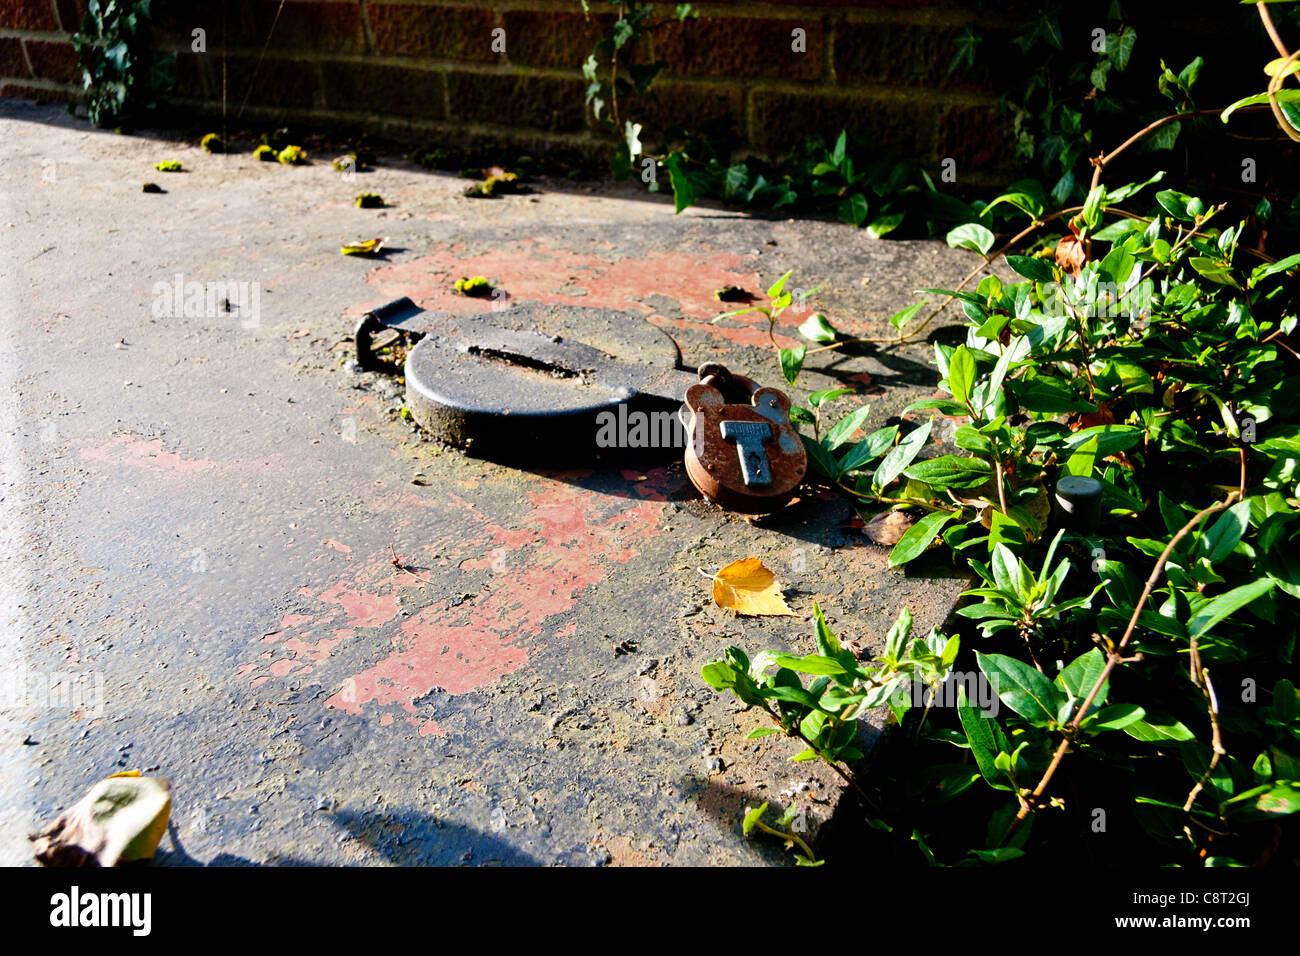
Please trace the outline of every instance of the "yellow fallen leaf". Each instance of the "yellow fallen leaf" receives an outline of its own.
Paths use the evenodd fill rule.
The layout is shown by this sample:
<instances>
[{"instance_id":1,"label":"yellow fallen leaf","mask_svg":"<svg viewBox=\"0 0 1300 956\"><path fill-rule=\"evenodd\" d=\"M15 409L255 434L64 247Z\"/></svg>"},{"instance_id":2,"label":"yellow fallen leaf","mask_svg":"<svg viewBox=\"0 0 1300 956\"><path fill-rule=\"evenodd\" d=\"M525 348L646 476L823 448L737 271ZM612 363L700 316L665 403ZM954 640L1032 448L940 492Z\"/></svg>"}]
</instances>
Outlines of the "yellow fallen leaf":
<instances>
[{"instance_id":1,"label":"yellow fallen leaf","mask_svg":"<svg viewBox=\"0 0 1300 956\"><path fill-rule=\"evenodd\" d=\"M384 240L383 238L372 238L374 239L361 240L345 244L341 248L341 253L345 255L372 255L378 252L382 248Z\"/></svg>"},{"instance_id":2,"label":"yellow fallen leaf","mask_svg":"<svg viewBox=\"0 0 1300 956\"><path fill-rule=\"evenodd\" d=\"M713 598L719 607L731 609L740 615L754 616L765 615L794 615L793 611L787 606L781 594L775 575L757 558L747 558L733 562L720 570L713 578Z\"/></svg>"}]
</instances>

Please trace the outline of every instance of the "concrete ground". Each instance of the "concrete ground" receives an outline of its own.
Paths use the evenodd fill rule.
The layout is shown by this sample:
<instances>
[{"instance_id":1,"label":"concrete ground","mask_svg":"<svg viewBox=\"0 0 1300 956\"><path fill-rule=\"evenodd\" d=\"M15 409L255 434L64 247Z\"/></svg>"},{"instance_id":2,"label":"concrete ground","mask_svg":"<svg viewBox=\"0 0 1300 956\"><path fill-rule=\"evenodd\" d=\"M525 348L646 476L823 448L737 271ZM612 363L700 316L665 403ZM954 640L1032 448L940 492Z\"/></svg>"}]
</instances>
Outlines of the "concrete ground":
<instances>
[{"instance_id":1,"label":"concrete ground","mask_svg":"<svg viewBox=\"0 0 1300 956\"><path fill-rule=\"evenodd\" d=\"M677 464L658 461L564 471L506 468L425 442L402 418L399 379L348 370L349 333L365 308L407 294L429 308L463 311L483 307L450 291L456 277L485 274L517 301L561 302L623 309L669 331L689 368L711 359L778 385L761 316L712 322L724 284L758 292L788 269L836 324L859 335L888 334L887 316L913 300L912 289L956 283L974 260L937 242L878 242L840 223L762 219L702 206L674 218L671 205L634 187L540 181L531 194L476 201L461 196L467 182L382 155L375 171L344 178L320 155L301 168L204 152L162 132L126 137L92 129L56 108L0 100L2 475L0 666L11 696L0 699L0 863L29 861L28 833L110 772L136 767L171 779L175 803L158 864L740 864L789 862L781 847L740 836L739 810L746 801L801 802L816 828L840 800L837 778L822 766L787 761L798 748L785 738L744 741L757 719L702 683L699 668L729 645L812 649L812 604L868 653L905 603L925 629L942 620L962 582L905 575L851 526L848 499L811 490L782 514L752 523L701 501ZM845 380L873 405L871 428L936 387L925 341L899 349L814 356L795 396ZM795 617L739 618L714 606L705 572L756 555L780 576ZM159 290L182 283L246 282L260 293L256 323L222 311L187 316ZM385 235L390 253L380 261L340 256L341 242ZM361 211L351 201L361 191L379 192L392 208ZM155 173L154 161L181 159L185 173Z\"/></svg>"}]
</instances>

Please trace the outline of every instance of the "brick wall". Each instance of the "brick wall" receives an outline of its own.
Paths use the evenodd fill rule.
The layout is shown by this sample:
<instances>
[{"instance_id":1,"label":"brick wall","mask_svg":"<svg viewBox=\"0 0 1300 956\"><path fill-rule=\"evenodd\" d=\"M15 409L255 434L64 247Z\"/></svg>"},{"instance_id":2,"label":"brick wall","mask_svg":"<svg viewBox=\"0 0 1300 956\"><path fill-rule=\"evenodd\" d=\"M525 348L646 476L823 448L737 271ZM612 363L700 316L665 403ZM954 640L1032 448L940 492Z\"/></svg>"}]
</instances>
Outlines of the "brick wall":
<instances>
[{"instance_id":1,"label":"brick wall","mask_svg":"<svg viewBox=\"0 0 1300 956\"><path fill-rule=\"evenodd\" d=\"M157 0L155 46L176 54L176 87L171 101L188 115L224 116L231 127L279 123L347 126L448 145L503 140L531 148L564 146L599 152L603 135L584 108L581 63L612 20L596 0L589 20L575 0L284 0ZM698 4L701 19L665 26L654 33L653 56L671 64L655 85L656 100L644 113L652 121L692 124L723 112L734 116L747 143L759 151L775 154L815 129L832 136L845 126L872 134L880 143L927 161L951 156L967 174L1007 167L1010 145L997 133L995 89L1005 86L1016 57L990 54L1017 24L1027 2L980 4L975 0L738 0ZM78 90L75 54L67 38L84 9L84 0L0 0L0 94L71 98ZM977 75L947 76L954 34L976 19L979 6L999 11L978 13L978 29L985 37ZM795 30L803 30L805 52L791 50ZM205 49L196 52L195 30L201 31ZM493 39L504 40L504 52L493 51Z\"/></svg>"},{"instance_id":2,"label":"brick wall","mask_svg":"<svg viewBox=\"0 0 1300 956\"><path fill-rule=\"evenodd\" d=\"M80 88L78 58L69 36L77 29L85 10L85 0L0 0L0 96L18 96L45 101L65 101L75 97Z\"/></svg>"}]
</instances>

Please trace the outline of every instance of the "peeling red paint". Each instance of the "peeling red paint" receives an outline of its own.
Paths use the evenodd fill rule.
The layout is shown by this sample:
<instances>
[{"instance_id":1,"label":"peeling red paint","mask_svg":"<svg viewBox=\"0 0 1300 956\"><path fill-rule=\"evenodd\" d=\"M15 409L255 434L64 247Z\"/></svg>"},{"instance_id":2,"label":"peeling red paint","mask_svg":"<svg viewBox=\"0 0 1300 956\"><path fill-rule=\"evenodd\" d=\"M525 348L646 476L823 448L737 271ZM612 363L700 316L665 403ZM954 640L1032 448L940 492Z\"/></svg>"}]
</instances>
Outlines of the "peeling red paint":
<instances>
[{"instance_id":1,"label":"peeling red paint","mask_svg":"<svg viewBox=\"0 0 1300 956\"><path fill-rule=\"evenodd\" d=\"M659 533L662 507L657 501L613 498L552 479L542 479L542 488L527 492L533 507L508 528L483 516L474 503L453 494L443 500L460 509L471 524L456 521L437 551L466 569L497 571L471 601L431 603L397 625L399 587L423 585L414 575L395 574L387 561L358 567L312 596L322 605L321 614L286 614L276 636L278 659L240 670L257 686L269 679L328 661L341 643L355 639L359 628L376 628L392 650L375 664L346 679L325 705L356 714L396 706L416 717L416 701L438 688L455 695L481 688L524 666L551 619L571 610L587 590L602 579L612 563L627 563L639 554L637 543ZM309 628L328 627L334 638L308 642ZM430 719L418 725L421 736L446 732ZM663 468L652 471L656 483L670 480ZM560 632L573 634L572 622Z\"/></svg>"},{"instance_id":2,"label":"peeling red paint","mask_svg":"<svg viewBox=\"0 0 1300 956\"><path fill-rule=\"evenodd\" d=\"M759 323L752 328L710 324L710 320L724 310L714 296L716 289L731 285L758 289L762 280L747 267L752 256L721 252L705 247L617 258L582 253L533 239L501 244L482 252L467 255L464 245L446 244L436 247L432 254L407 262L378 268L366 280L383 292L383 297L353 309L355 317L391 298L407 295L429 309L457 313L483 311L483 302L454 293L453 282L462 275L490 276L510 297L551 304L581 305L639 311L648 314L656 311L643 300L658 294L673 299L686 319L665 317L655 324L696 330L725 341L763 347L770 345L764 316L739 316L727 322ZM796 340L777 336L783 348L797 344Z\"/></svg>"},{"instance_id":3,"label":"peeling red paint","mask_svg":"<svg viewBox=\"0 0 1300 956\"><path fill-rule=\"evenodd\" d=\"M160 472L185 475L201 472L216 466L216 462L205 459L183 459L179 452L165 452L162 439L145 440L128 435L118 435L111 441L101 446L80 448L79 455L83 460L101 463L134 467Z\"/></svg>"},{"instance_id":4,"label":"peeling red paint","mask_svg":"<svg viewBox=\"0 0 1300 956\"><path fill-rule=\"evenodd\" d=\"M349 588L341 581L318 596L320 601L337 604L351 617L345 624L349 627L379 627L396 617L399 612L397 595L393 593L382 594Z\"/></svg>"}]
</instances>

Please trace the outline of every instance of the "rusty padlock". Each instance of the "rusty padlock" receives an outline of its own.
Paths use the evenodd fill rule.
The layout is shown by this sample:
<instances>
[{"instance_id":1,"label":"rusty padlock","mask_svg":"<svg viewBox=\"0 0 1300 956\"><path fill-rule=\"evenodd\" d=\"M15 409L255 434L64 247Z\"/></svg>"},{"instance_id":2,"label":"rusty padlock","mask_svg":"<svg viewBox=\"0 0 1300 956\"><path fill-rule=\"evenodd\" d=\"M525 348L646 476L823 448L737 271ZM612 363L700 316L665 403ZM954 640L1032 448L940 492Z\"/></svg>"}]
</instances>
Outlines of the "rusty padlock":
<instances>
[{"instance_id":1,"label":"rusty padlock","mask_svg":"<svg viewBox=\"0 0 1300 956\"><path fill-rule=\"evenodd\" d=\"M707 364L699 368L700 383L687 388L686 405L691 416L685 459L686 471L695 487L709 499L728 509L749 514L771 513L786 505L802 481L807 469L807 455L803 442L789 419L790 398L777 388L762 387L718 364Z\"/></svg>"}]
</instances>

